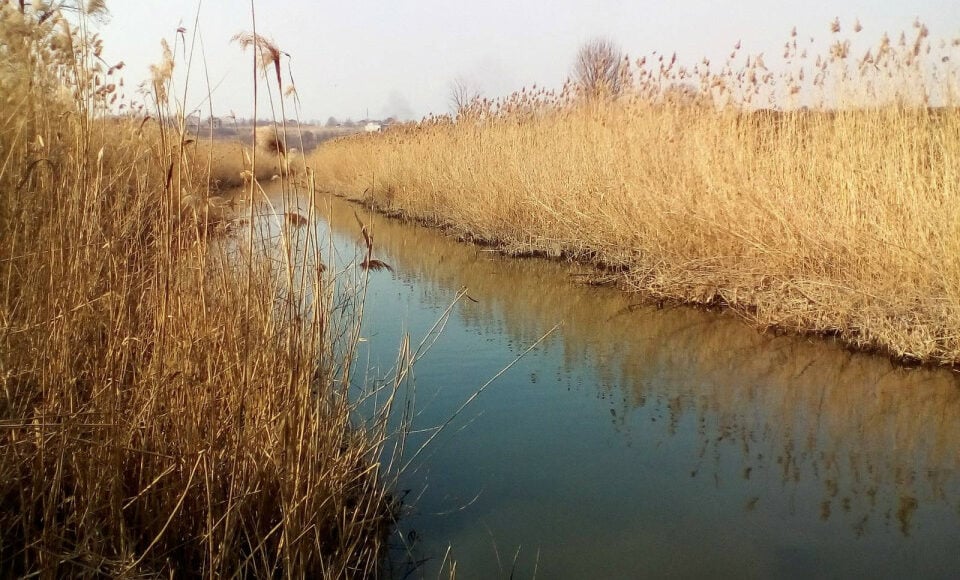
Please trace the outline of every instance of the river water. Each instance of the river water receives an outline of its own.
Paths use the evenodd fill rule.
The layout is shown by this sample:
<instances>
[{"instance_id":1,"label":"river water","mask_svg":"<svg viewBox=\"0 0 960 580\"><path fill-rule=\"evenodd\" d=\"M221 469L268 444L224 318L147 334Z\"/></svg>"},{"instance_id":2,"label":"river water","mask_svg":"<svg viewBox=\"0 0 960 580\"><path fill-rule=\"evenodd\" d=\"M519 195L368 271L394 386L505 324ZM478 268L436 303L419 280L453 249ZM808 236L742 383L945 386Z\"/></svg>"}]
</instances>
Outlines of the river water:
<instances>
[{"instance_id":1,"label":"river water","mask_svg":"<svg viewBox=\"0 0 960 580\"><path fill-rule=\"evenodd\" d=\"M423 228L378 216L336 198L320 195L314 205L321 237L331 235L342 258L362 260L359 217L373 234L374 255L394 268L370 273L360 359L372 375L393 365L404 333L418 344L464 288L469 296L455 303L440 338L415 367L414 415L407 441L407 456L454 417L400 476L399 488L408 506L392 539L392 575L435 578L455 564L458 578L811 577L960 577L960 380L950 371L898 368L882 357L851 353L830 341L758 333L729 314L638 306L636 296L583 284L578 267L535 259L510 259ZM514 361L514 365L457 412L488 380ZM558 323L558 329L516 362L516 358Z\"/></svg>"}]
</instances>

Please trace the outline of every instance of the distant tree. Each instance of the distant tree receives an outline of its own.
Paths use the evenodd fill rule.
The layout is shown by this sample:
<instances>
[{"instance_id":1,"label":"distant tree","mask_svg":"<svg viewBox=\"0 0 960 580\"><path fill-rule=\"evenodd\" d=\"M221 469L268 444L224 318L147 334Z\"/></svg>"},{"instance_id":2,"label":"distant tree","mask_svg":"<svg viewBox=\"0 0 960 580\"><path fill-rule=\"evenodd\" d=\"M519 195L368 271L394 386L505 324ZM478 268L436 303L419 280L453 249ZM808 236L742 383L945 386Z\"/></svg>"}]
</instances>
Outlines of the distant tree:
<instances>
[{"instance_id":1,"label":"distant tree","mask_svg":"<svg viewBox=\"0 0 960 580\"><path fill-rule=\"evenodd\" d=\"M335 117L331 116L326 122L326 127L335 127L338 125L338 121Z\"/></svg>"},{"instance_id":2,"label":"distant tree","mask_svg":"<svg viewBox=\"0 0 960 580\"><path fill-rule=\"evenodd\" d=\"M351 118L347 118L342 124L345 127L354 127L355 123Z\"/></svg>"},{"instance_id":3,"label":"distant tree","mask_svg":"<svg viewBox=\"0 0 960 580\"><path fill-rule=\"evenodd\" d=\"M572 73L573 79L581 93L588 98L615 97L622 93L626 88L627 82L627 65L622 52L618 46L609 39L601 38L596 38L582 45L577 54L573 67Z\"/></svg>"},{"instance_id":4,"label":"distant tree","mask_svg":"<svg viewBox=\"0 0 960 580\"><path fill-rule=\"evenodd\" d=\"M481 93L477 87L473 84L459 76L450 83L449 96L448 98L452 113L456 115L460 114L475 101L480 98Z\"/></svg>"},{"instance_id":5,"label":"distant tree","mask_svg":"<svg viewBox=\"0 0 960 580\"><path fill-rule=\"evenodd\" d=\"M708 101L706 95L702 94L695 84L688 82L682 83L673 83L664 88L662 94L662 98L664 103L680 106L699 106L707 104Z\"/></svg>"}]
</instances>

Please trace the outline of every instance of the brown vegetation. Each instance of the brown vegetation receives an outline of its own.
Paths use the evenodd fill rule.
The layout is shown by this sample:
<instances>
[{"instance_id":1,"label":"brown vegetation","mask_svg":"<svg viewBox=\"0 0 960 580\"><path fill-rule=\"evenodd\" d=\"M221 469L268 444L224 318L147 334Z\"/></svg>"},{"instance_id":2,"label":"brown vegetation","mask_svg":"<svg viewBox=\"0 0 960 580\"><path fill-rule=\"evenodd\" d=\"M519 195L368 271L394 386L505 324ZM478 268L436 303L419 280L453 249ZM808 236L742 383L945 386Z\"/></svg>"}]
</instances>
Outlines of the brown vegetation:
<instances>
[{"instance_id":1,"label":"brown vegetation","mask_svg":"<svg viewBox=\"0 0 960 580\"><path fill-rule=\"evenodd\" d=\"M99 42L83 22L5 2L0 3L0 152L0 375L0 569L10 576L272 576L367 577L378 568L393 509L378 463L385 420L359 430L350 416L356 412L344 387L350 383L352 345L358 331L359 301L335 292L336 278L317 269L292 268L316 257L305 253L279 264L253 252L253 225L248 223L250 243L210 236L210 154L182 131L182 119L166 105L172 61L156 66L153 90L161 120L116 121L107 117L112 92L99 90L106 73L96 60Z\"/></svg>"},{"instance_id":2,"label":"brown vegetation","mask_svg":"<svg viewBox=\"0 0 960 580\"><path fill-rule=\"evenodd\" d=\"M209 177L210 187L215 190L225 190L237 187L249 182L249 177L253 175L253 159L251 141L230 140L200 139L187 150L187 162L191 164L196 175L201 178ZM266 147L261 147L257 154L256 165L256 176L259 182L268 182L275 175L279 175L285 165L285 157Z\"/></svg>"},{"instance_id":3,"label":"brown vegetation","mask_svg":"<svg viewBox=\"0 0 960 580\"><path fill-rule=\"evenodd\" d=\"M507 252L564 256L606 266L609 278L655 299L729 306L760 327L837 335L855 348L880 349L900 358L944 364L960 364L960 181L960 117L947 68L958 56L958 42L931 44L925 26L916 23L913 38L894 43L886 35L859 58L852 56L855 44L835 38L828 56L811 56L794 33L786 44L783 64L773 72L760 56L741 59L737 47L719 70L706 60L684 68L673 55L640 58L630 67L628 88L618 99L584 99L573 82L560 91L524 90L500 101L478 100L456 119L437 117L386 134L342 139L322 147L310 159L321 187L364 200L380 208L449 228L467 238L493 244Z\"/></svg>"}]
</instances>

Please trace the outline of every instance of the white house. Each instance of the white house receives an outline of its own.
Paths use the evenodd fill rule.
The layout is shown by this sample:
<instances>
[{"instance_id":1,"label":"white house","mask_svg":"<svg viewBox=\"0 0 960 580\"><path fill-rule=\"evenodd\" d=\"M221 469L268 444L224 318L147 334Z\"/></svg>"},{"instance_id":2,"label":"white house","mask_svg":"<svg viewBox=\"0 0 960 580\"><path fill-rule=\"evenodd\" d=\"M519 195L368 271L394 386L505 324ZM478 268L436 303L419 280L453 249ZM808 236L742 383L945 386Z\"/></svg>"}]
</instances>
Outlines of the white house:
<instances>
[{"instance_id":1,"label":"white house","mask_svg":"<svg viewBox=\"0 0 960 580\"><path fill-rule=\"evenodd\" d=\"M381 123L372 122L368 122L364 127L364 131L369 133L376 132L380 132L382 128Z\"/></svg>"}]
</instances>

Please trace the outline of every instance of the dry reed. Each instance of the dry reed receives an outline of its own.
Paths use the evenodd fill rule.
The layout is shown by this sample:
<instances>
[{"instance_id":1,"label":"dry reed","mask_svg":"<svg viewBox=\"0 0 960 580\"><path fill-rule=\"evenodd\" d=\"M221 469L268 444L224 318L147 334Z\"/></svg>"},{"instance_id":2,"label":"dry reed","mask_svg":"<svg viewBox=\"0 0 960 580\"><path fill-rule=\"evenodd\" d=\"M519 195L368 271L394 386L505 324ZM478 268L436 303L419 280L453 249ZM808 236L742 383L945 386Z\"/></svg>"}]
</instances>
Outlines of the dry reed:
<instances>
[{"instance_id":1,"label":"dry reed","mask_svg":"<svg viewBox=\"0 0 960 580\"><path fill-rule=\"evenodd\" d=\"M562 256L604 265L611 279L654 299L729 306L760 327L836 335L855 348L881 350L901 359L943 364L960 364L960 189L960 113L955 105L958 41L933 43L925 26L919 23L896 43L886 36L859 57L853 55L859 44L833 36L827 55L818 57L792 32L781 65L769 67L762 56L741 56L739 44L720 68L706 60L686 68L669 56L644 57L623 68L626 90L614 97L588 98L570 82L561 91L524 90L499 101L477 99L454 117L435 117L379 135L355 136L322 145L310 159L323 189L363 199L381 209L449 228L462 237L491 244L511 253Z\"/></svg>"},{"instance_id":2,"label":"dry reed","mask_svg":"<svg viewBox=\"0 0 960 580\"><path fill-rule=\"evenodd\" d=\"M100 43L82 13L63 13L4 2L0 10L0 294L0 569L17 576L281 576L366 577L378 571L393 508L379 465L386 421L374 421L361 430L350 417L356 410L347 393L361 299L337 291L335 274L295 268L308 254L278 262L232 250L230 239L210 237L210 170L183 129L183 113L170 109L172 49L155 69L148 119L115 120L109 113L117 89L101 90L112 71L98 62Z\"/></svg>"}]
</instances>

